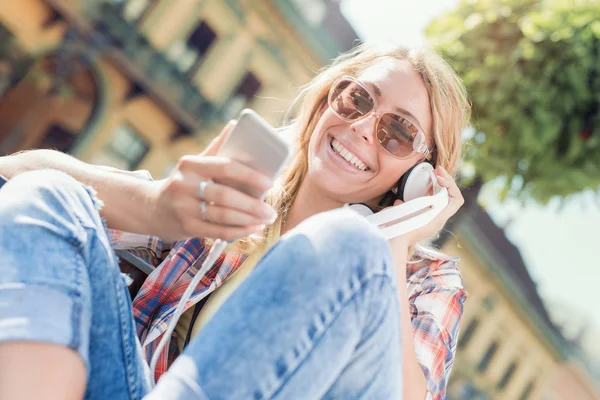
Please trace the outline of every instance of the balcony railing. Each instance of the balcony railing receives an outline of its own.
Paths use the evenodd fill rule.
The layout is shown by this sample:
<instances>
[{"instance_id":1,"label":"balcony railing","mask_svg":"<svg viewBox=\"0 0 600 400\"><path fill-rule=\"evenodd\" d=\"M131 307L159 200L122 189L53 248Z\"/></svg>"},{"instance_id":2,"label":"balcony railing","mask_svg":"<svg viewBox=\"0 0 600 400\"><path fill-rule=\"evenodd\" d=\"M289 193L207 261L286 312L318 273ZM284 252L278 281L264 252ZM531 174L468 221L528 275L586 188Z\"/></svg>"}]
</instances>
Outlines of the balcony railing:
<instances>
[{"instance_id":1,"label":"balcony railing","mask_svg":"<svg viewBox=\"0 0 600 400\"><path fill-rule=\"evenodd\" d=\"M106 56L135 83L165 108L184 129L191 133L198 131L200 127L218 117L219 113L194 84L143 35L133 23L124 18L122 6L112 2L98 1L94 12L89 15L82 15L76 12L63 0L45 0L51 6L79 31L81 40L87 41L90 47L90 53Z\"/></svg>"},{"instance_id":2,"label":"balcony railing","mask_svg":"<svg viewBox=\"0 0 600 400\"><path fill-rule=\"evenodd\" d=\"M125 19L119 7L105 2L101 7L96 24L97 30L108 38L108 43L121 51L120 58L126 57L128 61L132 64L131 69L143 76L141 84L150 86L162 96L166 96L175 101L178 106L193 118L195 127L199 126L202 121L210 117L214 112L212 105L176 66L151 44L147 38L137 30L136 26Z\"/></svg>"}]
</instances>

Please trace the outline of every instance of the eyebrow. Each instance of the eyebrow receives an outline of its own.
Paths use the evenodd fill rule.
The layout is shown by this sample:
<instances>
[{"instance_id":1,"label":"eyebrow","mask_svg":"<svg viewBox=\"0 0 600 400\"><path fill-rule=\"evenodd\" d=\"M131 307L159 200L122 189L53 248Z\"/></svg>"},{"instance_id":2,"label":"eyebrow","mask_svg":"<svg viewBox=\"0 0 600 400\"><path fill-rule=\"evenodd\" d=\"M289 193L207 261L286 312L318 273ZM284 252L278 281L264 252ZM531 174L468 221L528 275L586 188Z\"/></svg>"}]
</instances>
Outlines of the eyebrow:
<instances>
[{"instance_id":1,"label":"eyebrow","mask_svg":"<svg viewBox=\"0 0 600 400\"><path fill-rule=\"evenodd\" d=\"M412 113L405 109L400 107L396 107L395 109L396 111L404 116L406 116L413 120L420 129L423 130L423 129L419 121ZM373 83L372 82L368 82L368 83L373 89L377 97L381 97L382 93L379 87Z\"/></svg>"}]
</instances>

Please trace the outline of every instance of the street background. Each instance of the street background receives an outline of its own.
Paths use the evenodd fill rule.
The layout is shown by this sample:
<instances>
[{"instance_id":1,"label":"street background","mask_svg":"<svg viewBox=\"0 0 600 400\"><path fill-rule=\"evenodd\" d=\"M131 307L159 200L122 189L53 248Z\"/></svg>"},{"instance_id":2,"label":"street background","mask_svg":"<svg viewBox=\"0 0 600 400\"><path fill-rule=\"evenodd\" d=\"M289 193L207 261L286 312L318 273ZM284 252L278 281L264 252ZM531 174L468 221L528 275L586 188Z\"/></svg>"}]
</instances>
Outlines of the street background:
<instances>
[{"instance_id":1,"label":"street background","mask_svg":"<svg viewBox=\"0 0 600 400\"><path fill-rule=\"evenodd\" d=\"M0 0L0 156L27 149L48 148L66 152L87 162L130 170L148 170L157 180L168 175L181 155L199 153L224 124L246 106L254 109L275 125L280 125L290 101L317 70L360 41L387 42L409 47L433 46L453 65L466 84L473 107L472 125L462 133L467 150L458 176L467 202L434 242L445 252L461 257L460 267L468 294L455 362L448 387L448 399L591 399L600 400L600 290L600 262L596 253L600 223L600 6L599 0L424 0L416 3L391 0L55 0Z\"/></svg>"}]
</instances>

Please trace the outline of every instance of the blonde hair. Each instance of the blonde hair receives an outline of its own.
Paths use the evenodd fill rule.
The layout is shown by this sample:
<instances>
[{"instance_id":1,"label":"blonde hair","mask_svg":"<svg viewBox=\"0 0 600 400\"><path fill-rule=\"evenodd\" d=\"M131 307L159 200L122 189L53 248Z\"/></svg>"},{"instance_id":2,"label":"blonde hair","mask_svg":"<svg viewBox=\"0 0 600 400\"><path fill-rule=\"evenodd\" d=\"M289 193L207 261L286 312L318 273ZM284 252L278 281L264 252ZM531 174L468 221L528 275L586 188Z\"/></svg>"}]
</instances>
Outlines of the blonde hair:
<instances>
[{"instance_id":1,"label":"blonde hair","mask_svg":"<svg viewBox=\"0 0 600 400\"><path fill-rule=\"evenodd\" d=\"M315 126L327 106L327 97L331 86L339 78L346 75L356 76L366 69L383 60L407 61L423 81L428 92L432 118L432 133L433 142L430 162L435 166L441 165L453 175L461 156L461 134L470 117L470 109L465 88L460 79L452 69L437 53L425 49L416 51L395 47L382 47L366 44L362 44L335 59L331 65L324 68L303 88L289 109L284 129L290 129L296 134L295 145L297 152L281 177L278 184L267 196L267 201L277 210L279 217L285 219L298 193L300 187L308 171L308 145ZM251 236L238 242L241 250L247 252L264 240L264 234Z\"/></svg>"}]
</instances>

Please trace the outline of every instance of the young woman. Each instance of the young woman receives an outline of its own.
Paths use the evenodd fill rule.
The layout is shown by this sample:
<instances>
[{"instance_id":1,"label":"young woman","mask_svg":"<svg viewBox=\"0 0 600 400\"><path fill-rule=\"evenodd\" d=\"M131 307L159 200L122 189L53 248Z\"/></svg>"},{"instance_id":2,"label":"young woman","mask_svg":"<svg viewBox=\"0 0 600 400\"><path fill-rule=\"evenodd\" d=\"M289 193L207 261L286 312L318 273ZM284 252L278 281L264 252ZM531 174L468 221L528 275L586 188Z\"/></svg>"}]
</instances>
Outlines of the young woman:
<instances>
[{"instance_id":1,"label":"young woman","mask_svg":"<svg viewBox=\"0 0 600 400\"><path fill-rule=\"evenodd\" d=\"M362 46L339 58L305 87L295 103L296 118L286 127L296 136L296 154L287 170L271 190L267 203L214 182L227 177L265 190L273 185L267 178L241 164L214 156L225 134L220 135L202 155L183 157L167 181L151 182L117 171L90 166L58 152L37 150L0 159L0 173L11 179L0 192L0 398L23 399L130 399L267 399L368 398L443 399L453 361L465 293L454 259L416 247L417 243L434 235L462 204L462 196L450 173L459 161L461 131L468 120L469 109L463 85L449 67L434 53ZM343 205L362 202L375 209L390 205L389 198L399 180L416 162L432 162L438 183L449 190L450 203L430 225L386 242L375 228ZM160 356L155 377L162 378L150 392L147 367L182 295L210 250L211 238L238 239L199 283L167 347ZM132 307L111 247L145 247L159 267L147 278ZM164 261L168 241L175 242ZM154 236L132 236L122 231Z\"/></svg>"}]
</instances>

